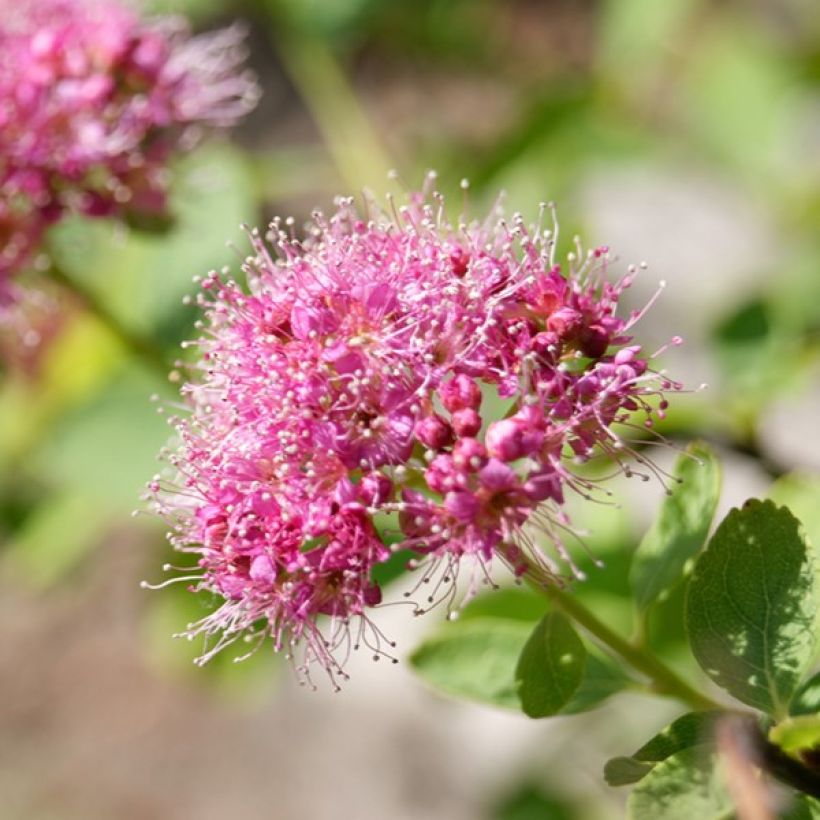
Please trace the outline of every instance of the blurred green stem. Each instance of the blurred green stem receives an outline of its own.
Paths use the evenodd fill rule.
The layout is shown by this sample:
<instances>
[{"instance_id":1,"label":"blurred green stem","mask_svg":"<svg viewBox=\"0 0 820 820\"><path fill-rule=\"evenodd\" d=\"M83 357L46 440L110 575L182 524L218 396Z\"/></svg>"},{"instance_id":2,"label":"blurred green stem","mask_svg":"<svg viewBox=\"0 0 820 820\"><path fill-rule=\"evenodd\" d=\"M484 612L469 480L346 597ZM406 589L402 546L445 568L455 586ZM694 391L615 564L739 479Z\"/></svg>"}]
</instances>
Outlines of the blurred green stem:
<instances>
[{"instance_id":1,"label":"blurred green stem","mask_svg":"<svg viewBox=\"0 0 820 820\"><path fill-rule=\"evenodd\" d=\"M168 380L171 369L162 350L150 339L146 338L124 326L95 293L53 263L48 271L49 278L58 283L75 297L89 313L93 315L122 345L127 351L144 364L164 381Z\"/></svg>"},{"instance_id":2,"label":"blurred green stem","mask_svg":"<svg viewBox=\"0 0 820 820\"><path fill-rule=\"evenodd\" d=\"M320 39L291 31L278 38L277 47L285 68L308 108L346 185L355 191L368 184L384 184L390 165L388 158L362 107L329 46Z\"/></svg>"},{"instance_id":3,"label":"blurred green stem","mask_svg":"<svg viewBox=\"0 0 820 820\"><path fill-rule=\"evenodd\" d=\"M616 633L600 620L575 597L560 588L538 567L530 564L526 577L528 581L557 607L594 637L599 642L635 670L650 679L653 692L678 699L695 710L721 709L720 705L707 696L697 691L647 649L637 647Z\"/></svg>"}]
</instances>

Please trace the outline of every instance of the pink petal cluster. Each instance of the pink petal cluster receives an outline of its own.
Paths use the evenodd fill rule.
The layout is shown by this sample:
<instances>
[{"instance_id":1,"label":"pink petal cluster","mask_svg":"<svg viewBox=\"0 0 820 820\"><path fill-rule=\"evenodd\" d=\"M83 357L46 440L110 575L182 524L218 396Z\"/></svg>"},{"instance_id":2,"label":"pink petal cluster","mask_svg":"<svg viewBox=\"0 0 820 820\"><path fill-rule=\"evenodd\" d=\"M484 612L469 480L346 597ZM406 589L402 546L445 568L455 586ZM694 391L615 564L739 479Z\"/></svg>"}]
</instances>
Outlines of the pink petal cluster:
<instances>
[{"instance_id":1,"label":"pink petal cluster","mask_svg":"<svg viewBox=\"0 0 820 820\"><path fill-rule=\"evenodd\" d=\"M28 261L46 227L68 210L92 216L163 212L165 205L168 160L172 153L191 144L200 125L230 126L254 104L257 92L253 81L239 70L243 55L241 32L235 28L193 37L181 19L142 20L131 7L114 0L0 0L0 282Z\"/></svg>"},{"instance_id":2,"label":"pink petal cluster","mask_svg":"<svg viewBox=\"0 0 820 820\"><path fill-rule=\"evenodd\" d=\"M215 592L224 603L188 632L211 637L204 659L241 636L260 642L268 635L291 656L301 646L297 666L304 675L314 659L338 676L348 651L364 643L378 656L387 654L383 637L367 612L382 598L371 571L397 549L412 549L427 581L438 578L428 602L455 595L455 579L463 564L472 567L473 582L483 579L496 558L520 575L534 562L560 581L560 566L535 543L546 537L572 567L562 536L569 524L561 508L568 489L588 495L596 486L573 466L605 452L620 464L631 449L622 435L631 426L651 426L667 405L662 392L681 388L653 369L630 333L641 312L617 316L618 301L637 271L633 266L616 282L607 277L610 255L606 247L571 253L566 271L555 261L556 227L528 226L518 214L508 222L498 213L484 223L448 223L441 197L427 190L387 216L371 201L364 219L346 198L329 219L317 212L302 243L275 220L266 238L251 232L253 251L244 264L245 288L225 274L212 273L202 281L199 300L205 312L197 375L184 389L193 412L174 419L179 444L169 458L176 477L155 479L150 489L157 510L171 523L174 547L198 556L191 588Z\"/></svg>"}]
</instances>

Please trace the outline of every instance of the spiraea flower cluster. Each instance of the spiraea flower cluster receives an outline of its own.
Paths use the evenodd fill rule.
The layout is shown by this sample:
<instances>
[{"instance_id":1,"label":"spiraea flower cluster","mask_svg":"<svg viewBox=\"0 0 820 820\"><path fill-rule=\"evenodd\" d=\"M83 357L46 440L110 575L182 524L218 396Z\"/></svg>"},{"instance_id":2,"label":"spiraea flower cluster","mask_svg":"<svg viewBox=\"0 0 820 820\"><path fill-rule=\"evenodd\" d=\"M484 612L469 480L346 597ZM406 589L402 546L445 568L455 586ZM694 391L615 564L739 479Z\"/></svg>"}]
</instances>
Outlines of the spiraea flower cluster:
<instances>
[{"instance_id":1,"label":"spiraea flower cluster","mask_svg":"<svg viewBox=\"0 0 820 820\"><path fill-rule=\"evenodd\" d=\"M179 438L167 455L175 477L156 477L149 488L153 504L171 525L173 546L197 557L196 569L183 579L196 591L214 592L222 605L187 632L207 636L204 660L242 636L255 646L270 636L276 649L290 653L305 678L314 660L339 679L348 651L364 645L378 658L391 650L369 612L383 597L371 571L398 549L411 550L426 593L416 612L445 598L452 606L460 573L466 593L486 578L494 561L504 563L519 577L532 568L559 583L576 571L568 547L570 527L562 506L567 493L595 494L598 488L576 465L605 453L628 473L648 461L629 446L629 430L651 426L667 407L664 393L681 387L656 371L631 334L643 311L618 316L618 301L638 271L631 266L620 279L609 279L610 254L606 246L584 251L578 242L563 268L556 260L557 224L545 205L538 225L528 226L519 214L506 221L498 208L485 222L449 222L431 175L425 191L384 212L371 200L361 216L350 199L341 199L330 218L316 212L303 242L294 237L291 225L275 220L265 238L253 230L242 286L225 271L204 277L198 299L205 313L195 375L184 388L192 412L172 419Z\"/></svg>"},{"instance_id":2,"label":"spiraea flower cluster","mask_svg":"<svg viewBox=\"0 0 820 820\"><path fill-rule=\"evenodd\" d=\"M200 126L226 126L232 124L253 106L258 90L242 69L242 32L236 28L193 37L179 19L142 20L134 9L115 0L1 0L0 5L0 260L0 283L30 261L45 229L68 210L92 216L162 213L165 207L169 157L194 143Z\"/></svg>"}]
</instances>

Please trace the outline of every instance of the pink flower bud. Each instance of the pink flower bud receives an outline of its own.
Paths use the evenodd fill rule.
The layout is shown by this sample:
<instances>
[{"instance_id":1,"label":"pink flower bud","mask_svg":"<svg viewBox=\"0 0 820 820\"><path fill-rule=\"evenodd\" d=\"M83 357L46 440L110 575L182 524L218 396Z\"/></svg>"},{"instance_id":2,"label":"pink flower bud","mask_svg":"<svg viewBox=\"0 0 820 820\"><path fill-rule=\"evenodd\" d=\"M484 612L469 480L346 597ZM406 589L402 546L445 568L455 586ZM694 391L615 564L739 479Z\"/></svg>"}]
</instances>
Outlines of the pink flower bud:
<instances>
[{"instance_id":1,"label":"pink flower bud","mask_svg":"<svg viewBox=\"0 0 820 820\"><path fill-rule=\"evenodd\" d=\"M425 480L429 488L436 492L443 493L453 489L457 488L457 478L459 471L454 462L453 457L448 454L440 454L434 458L427 470L425 472Z\"/></svg>"},{"instance_id":2,"label":"pink flower bud","mask_svg":"<svg viewBox=\"0 0 820 820\"><path fill-rule=\"evenodd\" d=\"M477 411L472 408L467 407L454 412L452 416L452 427L458 437L472 437L478 434L481 428L482 420Z\"/></svg>"},{"instance_id":3,"label":"pink flower bud","mask_svg":"<svg viewBox=\"0 0 820 820\"><path fill-rule=\"evenodd\" d=\"M381 505L389 499L391 495L393 487L393 483L389 477L381 473L373 472L364 476L359 484L359 488L362 499L367 505L374 507Z\"/></svg>"},{"instance_id":4,"label":"pink flower bud","mask_svg":"<svg viewBox=\"0 0 820 820\"><path fill-rule=\"evenodd\" d=\"M427 448L433 450L439 450L450 445L453 441L453 431L450 426L450 424L437 414L432 414L417 422L414 429L415 437Z\"/></svg>"},{"instance_id":5,"label":"pink flower bud","mask_svg":"<svg viewBox=\"0 0 820 820\"><path fill-rule=\"evenodd\" d=\"M507 492L516 488L518 484L518 479L515 472L507 465L495 458L490 458L479 474L479 481L484 488L494 493Z\"/></svg>"},{"instance_id":6,"label":"pink flower bud","mask_svg":"<svg viewBox=\"0 0 820 820\"><path fill-rule=\"evenodd\" d=\"M465 408L471 408L477 411L480 406L482 398L480 388L471 378L463 374L458 374L451 380L441 385L438 389L439 396L445 408L452 413Z\"/></svg>"},{"instance_id":7,"label":"pink flower bud","mask_svg":"<svg viewBox=\"0 0 820 820\"><path fill-rule=\"evenodd\" d=\"M503 461L513 461L526 455L525 428L522 423L513 419L504 419L490 424L485 437L486 446L488 454Z\"/></svg>"},{"instance_id":8,"label":"pink flower bud","mask_svg":"<svg viewBox=\"0 0 820 820\"><path fill-rule=\"evenodd\" d=\"M487 452L484 446L474 438L461 438L457 441L453 449L453 461L456 467L472 472L479 470L486 462L487 456Z\"/></svg>"},{"instance_id":9,"label":"pink flower bud","mask_svg":"<svg viewBox=\"0 0 820 820\"><path fill-rule=\"evenodd\" d=\"M524 493L533 501L539 502L551 499L560 504L564 501L562 484L560 476L556 471L543 471L541 472L534 472L529 475L523 486Z\"/></svg>"},{"instance_id":10,"label":"pink flower bud","mask_svg":"<svg viewBox=\"0 0 820 820\"><path fill-rule=\"evenodd\" d=\"M623 348L617 352L614 358L614 363L617 365L631 363L637 354L641 349L639 345L635 345Z\"/></svg>"}]
</instances>

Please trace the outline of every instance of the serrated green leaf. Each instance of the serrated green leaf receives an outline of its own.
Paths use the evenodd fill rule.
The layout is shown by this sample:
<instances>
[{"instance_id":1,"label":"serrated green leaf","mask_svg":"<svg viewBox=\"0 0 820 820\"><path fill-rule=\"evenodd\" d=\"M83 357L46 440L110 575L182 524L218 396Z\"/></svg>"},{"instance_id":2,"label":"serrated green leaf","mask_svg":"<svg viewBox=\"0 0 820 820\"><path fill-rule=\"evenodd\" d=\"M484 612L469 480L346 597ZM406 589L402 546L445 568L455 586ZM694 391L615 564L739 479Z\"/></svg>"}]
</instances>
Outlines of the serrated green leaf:
<instances>
[{"instance_id":1,"label":"serrated green leaf","mask_svg":"<svg viewBox=\"0 0 820 820\"><path fill-rule=\"evenodd\" d=\"M658 763L638 784L631 793L627 803L627 817L631 820L726 820L733 815L734 808L733 803L722 782L716 759L709 747L700 745L684 749Z\"/></svg>"},{"instance_id":2,"label":"serrated green leaf","mask_svg":"<svg viewBox=\"0 0 820 820\"><path fill-rule=\"evenodd\" d=\"M688 586L685 617L691 646L696 659L714 681L744 703L776 716L785 717L788 705L814 655L816 638L814 632L818 607L816 574L810 550L803 536L799 523L789 511L768 501L750 500L739 510L734 508L723 521L706 549L698 558Z\"/></svg>"},{"instance_id":3,"label":"serrated green leaf","mask_svg":"<svg viewBox=\"0 0 820 820\"><path fill-rule=\"evenodd\" d=\"M515 710L521 709L513 674L518 658L532 630L527 622L487 618L478 618L465 622L448 625L438 634L426 640L410 656L410 663L423 678L445 693Z\"/></svg>"},{"instance_id":4,"label":"serrated green leaf","mask_svg":"<svg viewBox=\"0 0 820 820\"><path fill-rule=\"evenodd\" d=\"M781 748L788 754L799 758L801 752L816 750L820 750L820 714L815 714L788 718L772 727L769 732L769 740Z\"/></svg>"},{"instance_id":5,"label":"serrated green leaf","mask_svg":"<svg viewBox=\"0 0 820 820\"><path fill-rule=\"evenodd\" d=\"M515 675L517 687L523 711L530 717L536 718L554 715L566 705L581 683L586 662L586 653L583 643L565 616L556 612L550 612L538 623L523 649L516 666Z\"/></svg>"},{"instance_id":6,"label":"serrated green leaf","mask_svg":"<svg viewBox=\"0 0 820 820\"><path fill-rule=\"evenodd\" d=\"M678 459L674 475L682 481L664 501L658 516L635 552L630 578L638 606L642 611L646 609L681 578L686 562L695 555L705 542L720 495L721 477L719 464L715 455L706 444L694 442Z\"/></svg>"},{"instance_id":7,"label":"serrated green leaf","mask_svg":"<svg viewBox=\"0 0 820 820\"><path fill-rule=\"evenodd\" d=\"M612 786L628 785L642 779L658 763L684 749L709 742L716 722L726 713L718 710L688 713L678 718L656 735L629 757L615 758L607 762L604 771L605 780Z\"/></svg>"},{"instance_id":8,"label":"serrated green leaf","mask_svg":"<svg viewBox=\"0 0 820 820\"><path fill-rule=\"evenodd\" d=\"M800 686L794 696L790 705L790 714L794 716L805 715L810 715L820 713L820 672L817 672Z\"/></svg>"},{"instance_id":9,"label":"serrated green leaf","mask_svg":"<svg viewBox=\"0 0 820 820\"><path fill-rule=\"evenodd\" d=\"M805 530L808 540L814 548L816 557L820 546L820 506L817 502L820 497L820 476L800 473L790 473L777 480L772 486L769 492L769 498L775 503L789 508L794 515L799 519Z\"/></svg>"}]
</instances>

